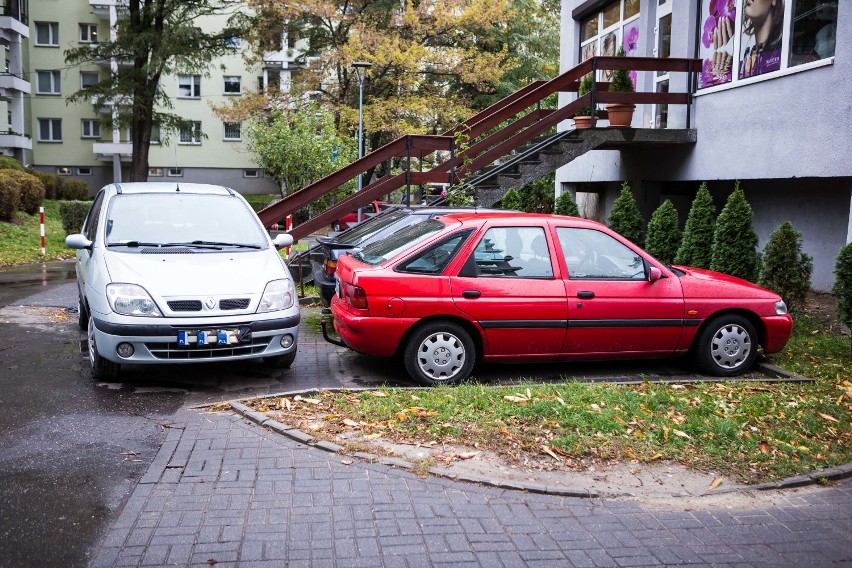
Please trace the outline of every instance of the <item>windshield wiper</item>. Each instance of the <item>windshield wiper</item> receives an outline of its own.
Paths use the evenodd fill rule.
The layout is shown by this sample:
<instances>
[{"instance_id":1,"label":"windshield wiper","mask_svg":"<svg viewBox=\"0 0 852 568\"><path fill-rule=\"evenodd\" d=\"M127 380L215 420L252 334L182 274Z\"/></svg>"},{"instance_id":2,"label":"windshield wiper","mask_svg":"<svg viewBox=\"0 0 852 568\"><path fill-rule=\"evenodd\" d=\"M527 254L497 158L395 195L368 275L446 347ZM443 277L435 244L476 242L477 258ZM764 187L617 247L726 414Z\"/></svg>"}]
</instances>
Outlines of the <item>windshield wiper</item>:
<instances>
[{"instance_id":1,"label":"windshield wiper","mask_svg":"<svg viewBox=\"0 0 852 568\"><path fill-rule=\"evenodd\" d=\"M191 242L192 245L227 247L249 248L256 249L260 249L264 247L258 245L241 243L222 242L212 241L208 241L196 240Z\"/></svg>"},{"instance_id":2,"label":"windshield wiper","mask_svg":"<svg viewBox=\"0 0 852 568\"><path fill-rule=\"evenodd\" d=\"M198 241L190 243L186 242L180 243L162 243L135 241L128 241L124 242L115 242L109 243L105 246L110 247L121 246L134 248L139 247L167 248L174 247L184 247L201 248L217 250L221 250L221 246L216 246L215 243L205 243Z\"/></svg>"}]
</instances>

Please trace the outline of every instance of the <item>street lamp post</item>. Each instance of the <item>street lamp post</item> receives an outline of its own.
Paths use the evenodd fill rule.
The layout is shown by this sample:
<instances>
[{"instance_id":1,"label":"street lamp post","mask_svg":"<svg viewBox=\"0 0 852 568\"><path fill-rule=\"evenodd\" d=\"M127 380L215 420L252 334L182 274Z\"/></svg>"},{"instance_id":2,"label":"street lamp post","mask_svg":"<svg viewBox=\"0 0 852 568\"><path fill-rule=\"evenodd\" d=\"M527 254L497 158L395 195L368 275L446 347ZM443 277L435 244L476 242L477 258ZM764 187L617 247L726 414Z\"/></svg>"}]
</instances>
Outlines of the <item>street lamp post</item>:
<instances>
[{"instance_id":1,"label":"street lamp post","mask_svg":"<svg viewBox=\"0 0 852 568\"><path fill-rule=\"evenodd\" d=\"M373 66L370 62L357 61L352 64L358 80L359 90L359 114L358 137L358 158L363 158L363 85L367 69ZM357 190L359 193L362 189L362 177L363 173L358 173ZM363 213L360 206L357 213L357 223L362 222Z\"/></svg>"}]
</instances>

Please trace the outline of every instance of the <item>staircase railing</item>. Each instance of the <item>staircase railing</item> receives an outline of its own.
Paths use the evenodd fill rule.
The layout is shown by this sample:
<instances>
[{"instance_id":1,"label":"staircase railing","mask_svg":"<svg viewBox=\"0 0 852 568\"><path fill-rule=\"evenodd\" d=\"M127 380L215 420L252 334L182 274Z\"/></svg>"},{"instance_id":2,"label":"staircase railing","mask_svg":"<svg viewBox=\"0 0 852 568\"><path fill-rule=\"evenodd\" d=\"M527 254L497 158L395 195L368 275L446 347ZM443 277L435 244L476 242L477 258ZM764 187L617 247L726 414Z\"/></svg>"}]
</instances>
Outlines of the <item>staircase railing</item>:
<instances>
[{"instance_id":1,"label":"staircase railing","mask_svg":"<svg viewBox=\"0 0 852 568\"><path fill-rule=\"evenodd\" d=\"M687 105L686 128L690 127L692 102L695 86L695 75L700 69L700 59L625 57L592 57L550 81L536 81L479 112L454 128L440 135L405 135L360 158L263 209L258 214L264 226L270 227L292 213L384 162L396 158L406 158L404 171L379 178L317 215L291 229L290 234L297 240L351 212L401 187L431 183L453 184L505 156L569 118L588 105L593 108L592 127L601 114L596 105L606 103ZM544 99L559 92L577 92L581 78L587 74L618 69L622 70L679 72L688 74L686 92L607 92L608 82L593 81L592 90L559 109L544 109L539 106ZM411 170L412 157L424 157L438 151L448 151L451 158L424 172Z\"/></svg>"}]
</instances>

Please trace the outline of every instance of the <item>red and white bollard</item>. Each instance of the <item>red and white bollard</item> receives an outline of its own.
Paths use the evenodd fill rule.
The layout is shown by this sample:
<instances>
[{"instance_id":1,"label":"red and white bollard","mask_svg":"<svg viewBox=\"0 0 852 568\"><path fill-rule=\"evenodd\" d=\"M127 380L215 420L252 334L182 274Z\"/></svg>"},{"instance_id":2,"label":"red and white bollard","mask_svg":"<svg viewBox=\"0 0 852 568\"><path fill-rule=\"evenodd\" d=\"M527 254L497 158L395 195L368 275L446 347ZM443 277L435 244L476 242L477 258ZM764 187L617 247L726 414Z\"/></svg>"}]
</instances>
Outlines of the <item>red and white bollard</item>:
<instances>
[{"instance_id":1,"label":"red and white bollard","mask_svg":"<svg viewBox=\"0 0 852 568\"><path fill-rule=\"evenodd\" d=\"M44 208L40 206L39 210L40 214L40 243L41 247L40 251L42 256L46 255L45 236L45 229Z\"/></svg>"},{"instance_id":2,"label":"red and white bollard","mask_svg":"<svg viewBox=\"0 0 852 568\"><path fill-rule=\"evenodd\" d=\"M291 230L292 226L292 214L290 214L286 216L285 223L285 232L289 232ZM287 246L289 247L286 247L286 255L289 257L291 247Z\"/></svg>"}]
</instances>

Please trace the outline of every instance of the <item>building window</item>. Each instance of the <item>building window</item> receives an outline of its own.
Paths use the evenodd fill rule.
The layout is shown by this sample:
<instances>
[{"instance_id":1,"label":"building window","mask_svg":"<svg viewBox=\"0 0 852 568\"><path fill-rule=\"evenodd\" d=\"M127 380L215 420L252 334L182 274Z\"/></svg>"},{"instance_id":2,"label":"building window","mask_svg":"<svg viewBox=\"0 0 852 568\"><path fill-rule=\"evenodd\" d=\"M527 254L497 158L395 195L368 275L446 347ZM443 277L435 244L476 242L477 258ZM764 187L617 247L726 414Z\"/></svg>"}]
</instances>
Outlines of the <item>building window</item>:
<instances>
[{"instance_id":1,"label":"building window","mask_svg":"<svg viewBox=\"0 0 852 568\"><path fill-rule=\"evenodd\" d=\"M190 127L180 128L179 139L180 144L201 145L201 122L192 122Z\"/></svg>"},{"instance_id":2,"label":"building window","mask_svg":"<svg viewBox=\"0 0 852 568\"><path fill-rule=\"evenodd\" d=\"M182 168L169 168L167 171L167 176L172 177L182 177L183 173Z\"/></svg>"},{"instance_id":3,"label":"building window","mask_svg":"<svg viewBox=\"0 0 852 568\"><path fill-rule=\"evenodd\" d=\"M159 167L153 167L148 169L148 177L161 177L165 174L163 168Z\"/></svg>"},{"instance_id":4,"label":"building window","mask_svg":"<svg viewBox=\"0 0 852 568\"><path fill-rule=\"evenodd\" d=\"M69 176L73 174L73 169L70 167L57 167L56 172L57 174L65 176Z\"/></svg>"},{"instance_id":5,"label":"building window","mask_svg":"<svg viewBox=\"0 0 852 568\"><path fill-rule=\"evenodd\" d=\"M224 122L224 140L229 141L241 141L241 123L236 123Z\"/></svg>"},{"instance_id":6,"label":"building window","mask_svg":"<svg viewBox=\"0 0 852 568\"><path fill-rule=\"evenodd\" d=\"M98 28L96 24L81 23L79 26L79 41L82 43L97 43L98 37Z\"/></svg>"},{"instance_id":7,"label":"building window","mask_svg":"<svg viewBox=\"0 0 852 568\"><path fill-rule=\"evenodd\" d=\"M82 138L100 138L100 122L96 119L82 119L81 123L82 125Z\"/></svg>"},{"instance_id":8,"label":"building window","mask_svg":"<svg viewBox=\"0 0 852 568\"><path fill-rule=\"evenodd\" d=\"M237 95L241 94L241 77L237 76L224 76L224 94L229 95Z\"/></svg>"},{"instance_id":9,"label":"building window","mask_svg":"<svg viewBox=\"0 0 852 568\"><path fill-rule=\"evenodd\" d=\"M81 88L84 89L89 88L99 83L99 72L84 71L80 71L80 76Z\"/></svg>"},{"instance_id":10,"label":"building window","mask_svg":"<svg viewBox=\"0 0 852 568\"><path fill-rule=\"evenodd\" d=\"M157 145L161 144L161 131L159 125L154 124L151 129L150 140L150 144Z\"/></svg>"},{"instance_id":11,"label":"building window","mask_svg":"<svg viewBox=\"0 0 852 568\"><path fill-rule=\"evenodd\" d=\"M243 172L243 177L246 178L258 178L260 177L259 172L259 170L255 169L245 169Z\"/></svg>"},{"instance_id":12,"label":"building window","mask_svg":"<svg viewBox=\"0 0 852 568\"><path fill-rule=\"evenodd\" d=\"M78 167L77 170L77 175L84 176L91 176L92 174L92 168L90 167Z\"/></svg>"},{"instance_id":13,"label":"building window","mask_svg":"<svg viewBox=\"0 0 852 568\"><path fill-rule=\"evenodd\" d=\"M179 90L178 97L195 98L201 97L200 90L201 75L178 75Z\"/></svg>"},{"instance_id":14,"label":"building window","mask_svg":"<svg viewBox=\"0 0 852 568\"><path fill-rule=\"evenodd\" d=\"M241 38L237 36L229 36L231 37L225 38L224 43L225 47L233 49L241 49Z\"/></svg>"},{"instance_id":15,"label":"building window","mask_svg":"<svg viewBox=\"0 0 852 568\"><path fill-rule=\"evenodd\" d=\"M35 45L40 46L59 46L58 31L58 22L35 22L35 31L36 29Z\"/></svg>"},{"instance_id":16,"label":"building window","mask_svg":"<svg viewBox=\"0 0 852 568\"><path fill-rule=\"evenodd\" d=\"M38 118L38 124L39 130L38 137L38 142L62 142L62 127L61 129L62 120L57 118Z\"/></svg>"},{"instance_id":17,"label":"building window","mask_svg":"<svg viewBox=\"0 0 852 568\"><path fill-rule=\"evenodd\" d=\"M625 55L629 56L638 54L639 32L639 0L617 0L606 5L598 11L587 17L581 21L580 48L580 63L594 56L616 56L619 45L623 48ZM601 80L608 81L612 74L611 70L601 72ZM635 86L636 80L636 72L634 71L629 74Z\"/></svg>"},{"instance_id":18,"label":"building window","mask_svg":"<svg viewBox=\"0 0 852 568\"><path fill-rule=\"evenodd\" d=\"M730 0L724 3L713 0L702 0L700 4L699 43L699 56L702 60L699 89L741 81L787 69L792 67L833 57L836 38L837 2L817 2L813 0L793 0L789 2L750 2L746 0Z\"/></svg>"},{"instance_id":19,"label":"building window","mask_svg":"<svg viewBox=\"0 0 852 568\"><path fill-rule=\"evenodd\" d=\"M264 77L262 76L258 76L257 79L257 84L258 90L259 92L263 92L265 87Z\"/></svg>"},{"instance_id":20,"label":"building window","mask_svg":"<svg viewBox=\"0 0 852 568\"><path fill-rule=\"evenodd\" d=\"M56 70L52 71L36 71L37 79L37 94L60 95L60 71Z\"/></svg>"}]
</instances>

